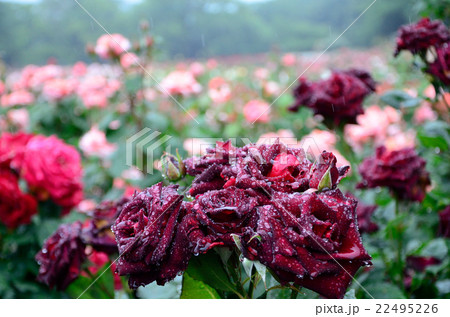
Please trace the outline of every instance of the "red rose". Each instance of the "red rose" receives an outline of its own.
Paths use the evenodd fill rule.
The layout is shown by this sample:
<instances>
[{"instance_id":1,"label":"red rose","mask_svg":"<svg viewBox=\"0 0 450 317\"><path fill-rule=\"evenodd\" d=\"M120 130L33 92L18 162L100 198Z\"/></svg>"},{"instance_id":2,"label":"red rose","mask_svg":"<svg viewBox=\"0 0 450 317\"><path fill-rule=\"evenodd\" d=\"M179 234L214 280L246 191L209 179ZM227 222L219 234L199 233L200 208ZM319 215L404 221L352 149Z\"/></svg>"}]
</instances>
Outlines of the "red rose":
<instances>
[{"instance_id":1,"label":"red rose","mask_svg":"<svg viewBox=\"0 0 450 317\"><path fill-rule=\"evenodd\" d=\"M375 156L364 159L359 168L363 181L357 186L360 188L372 188L380 186L389 188L398 198L408 200L421 202L425 198L426 188L430 183L429 175L425 168L426 162L422 158L418 156L413 148L408 148L395 151L389 151L384 147L378 147Z\"/></svg>"},{"instance_id":2,"label":"red rose","mask_svg":"<svg viewBox=\"0 0 450 317\"><path fill-rule=\"evenodd\" d=\"M161 182L135 195L129 203L123 208L112 229L115 234L120 256L117 263L117 272L121 275L129 275L129 286L134 289L140 286L148 284L156 280L159 285L163 285L168 281L173 279L179 272L184 271L190 258L191 254L188 248L188 242L183 231L177 229L183 217L182 201L183 197L177 193L175 184L164 188Z\"/></svg>"},{"instance_id":3,"label":"red rose","mask_svg":"<svg viewBox=\"0 0 450 317\"><path fill-rule=\"evenodd\" d=\"M450 32L443 22L439 20L434 20L432 21L428 18L422 18L418 23L402 26L399 30L397 40L397 47L394 56L396 56L403 50L407 50L414 54L420 53L424 54L427 49L431 47L438 47L445 43L450 41Z\"/></svg>"},{"instance_id":4,"label":"red rose","mask_svg":"<svg viewBox=\"0 0 450 317\"><path fill-rule=\"evenodd\" d=\"M434 62L428 65L426 72L430 74L443 84L445 86L450 86L450 42L439 48L436 51L436 58Z\"/></svg>"},{"instance_id":5,"label":"red rose","mask_svg":"<svg viewBox=\"0 0 450 317\"><path fill-rule=\"evenodd\" d=\"M74 147L66 144L55 136L47 137L39 135L34 137L28 142L23 156L22 171L22 175L34 192L38 193L40 199L44 200L49 197L57 204L63 207L65 212L67 212L81 201L83 196L81 179L82 175L81 162L80 155Z\"/></svg>"},{"instance_id":6,"label":"red rose","mask_svg":"<svg viewBox=\"0 0 450 317\"><path fill-rule=\"evenodd\" d=\"M447 206L444 210L439 213L439 227L438 231L439 235L448 238L450 238L450 206Z\"/></svg>"},{"instance_id":7,"label":"red rose","mask_svg":"<svg viewBox=\"0 0 450 317\"><path fill-rule=\"evenodd\" d=\"M356 223L356 201L343 195L339 190L332 190L317 194L315 193L307 194L297 193L293 194L277 193L272 197L272 204L257 208L259 217L255 231L248 230L241 239L244 255L252 260L257 259L272 270L283 283L294 282L330 298L342 298L356 271L363 265L369 264L370 257L363 247Z\"/></svg>"},{"instance_id":8,"label":"red rose","mask_svg":"<svg viewBox=\"0 0 450 317\"><path fill-rule=\"evenodd\" d=\"M86 258L85 251L85 245L80 238L82 225L79 221L74 223L61 225L55 233L46 240L42 249L36 256L36 260L40 266L38 280L46 284L51 288L55 287L59 290L63 290L80 275L81 265Z\"/></svg>"},{"instance_id":9,"label":"red rose","mask_svg":"<svg viewBox=\"0 0 450 317\"><path fill-rule=\"evenodd\" d=\"M375 83L368 72L360 70L352 69L348 71L334 71L329 79L314 82L310 82L305 79L301 79L299 85L294 91L295 103L288 109L295 112L302 106L306 106L313 109L314 113L322 115L330 124L335 125L342 123L356 123L356 119L357 115L364 113L362 106L365 97L372 93L375 89Z\"/></svg>"},{"instance_id":10,"label":"red rose","mask_svg":"<svg viewBox=\"0 0 450 317\"><path fill-rule=\"evenodd\" d=\"M233 234L239 234L243 232L245 228L252 225L252 219L255 207L269 201L268 198L258 193L251 189L242 189L231 187L225 189L209 191L196 197L189 211L194 213L202 229L204 234L200 236L196 235L196 240L189 240L193 247L194 253L204 253L214 246L219 245L223 245L234 246Z\"/></svg>"},{"instance_id":11,"label":"red rose","mask_svg":"<svg viewBox=\"0 0 450 317\"><path fill-rule=\"evenodd\" d=\"M33 136L34 135L22 133L11 134L9 133L3 133L0 139L0 167L12 168L17 170L20 169L24 151L26 145Z\"/></svg>"},{"instance_id":12,"label":"red rose","mask_svg":"<svg viewBox=\"0 0 450 317\"><path fill-rule=\"evenodd\" d=\"M112 201L104 201L91 212L87 214L92 218L87 222L87 226L83 230L82 236L85 243L91 245L96 251L100 251L109 254L118 253L115 237L111 230L111 228L124 206L129 200L128 198L123 198L116 202Z\"/></svg>"},{"instance_id":13,"label":"red rose","mask_svg":"<svg viewBox=\"0 0 450 317\"><path fill-rule=\"evenodd\" d=\"M32 196L22 193L19 187L17 176L9 170L4 169L0 169L0 221L9 228L15 228L20 225L30 223L32 216L37 213L37 204L35 200Z\"/></svg>"}]
</instances>

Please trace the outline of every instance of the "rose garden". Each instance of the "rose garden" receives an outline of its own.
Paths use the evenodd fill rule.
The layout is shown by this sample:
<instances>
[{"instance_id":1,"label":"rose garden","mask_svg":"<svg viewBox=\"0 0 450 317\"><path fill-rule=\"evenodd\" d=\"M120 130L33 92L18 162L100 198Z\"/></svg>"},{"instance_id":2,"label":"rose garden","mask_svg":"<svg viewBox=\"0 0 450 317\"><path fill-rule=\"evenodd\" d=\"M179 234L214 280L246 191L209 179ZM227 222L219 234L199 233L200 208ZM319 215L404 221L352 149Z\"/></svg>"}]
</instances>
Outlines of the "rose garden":
<instances>
[{"instance_id":1,"label":"rose garden","mask_svg":"<svg viewBox=\"0 0 450 317\"><path fill-rule=\"evenodd\" d=\"M436 298L450 298L449 240L450 229L450 30L440 19L423 18L400 28L395 41L367 50L342 49L311 57L292 53L267 55L262 63L232 62L215 59L169 63L153 62L157 47L148 26L142 24L140 37L134 42L119 34L105 34L86 49L95 62L62 66L52 63L42 66L29 65L21 69L0 71L0 297L5 298ZM146 128L158 132L159 138L167 137L171 152L158 146L150 157L144 148L127 147L126 140ZM128 150L134 154L132 165L125 163Z\"/></svg>"}]
</instances>

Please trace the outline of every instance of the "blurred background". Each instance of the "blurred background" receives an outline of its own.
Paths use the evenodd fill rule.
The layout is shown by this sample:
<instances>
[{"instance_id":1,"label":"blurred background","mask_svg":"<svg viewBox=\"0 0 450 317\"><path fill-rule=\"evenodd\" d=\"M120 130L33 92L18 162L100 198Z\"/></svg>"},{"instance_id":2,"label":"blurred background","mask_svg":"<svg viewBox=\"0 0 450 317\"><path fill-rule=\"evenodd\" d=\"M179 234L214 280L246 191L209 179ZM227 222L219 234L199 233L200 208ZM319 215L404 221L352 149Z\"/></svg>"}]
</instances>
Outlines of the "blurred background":
<instances>
[{"instance_id":1,"label":"blurred background","mask_svg":"<svg viewBox=\"0 0 450 317\"><path fill-rule=\"evenodd\" d=\"M131 39L135 37L141 20L147 20L158 44L158 59L207 58L211 57L261 53L275 50L286 51L308 51L324 49L371 4L372 0L229 0L194 0L190 1L178 0L159 1L155 0L78 0L109 32L122 34ZM0 0L0 57L6 64L19 67L30 63L45 64L49 58L55 58L59 64L69 64L80 60L89 61L85 48L86 43L92 43L105 32L73 1L47 0ZM416 20L417 14L430 2L441 1L387 0L378 0L368 15L359 21L357 26L348 30L333 47L368 47L382 43L393 36L400 25Z\"/></svg>"}]
</instances>

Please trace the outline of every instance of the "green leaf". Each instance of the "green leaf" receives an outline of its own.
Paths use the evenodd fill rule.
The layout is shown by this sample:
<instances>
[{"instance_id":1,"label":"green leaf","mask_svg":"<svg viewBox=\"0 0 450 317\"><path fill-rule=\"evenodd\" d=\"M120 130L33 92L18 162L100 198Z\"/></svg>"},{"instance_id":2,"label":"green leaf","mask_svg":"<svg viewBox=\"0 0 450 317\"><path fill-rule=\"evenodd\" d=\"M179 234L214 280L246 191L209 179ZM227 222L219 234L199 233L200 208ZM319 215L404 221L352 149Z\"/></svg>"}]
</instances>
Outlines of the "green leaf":
<instances>
[{"instance_id":1,"label":"green leaf","mask_svg":"<svg viewBox=\"0 0 450 317\"><path fill-rule=\"evenodd\" d=\"M109 262L99 270L97 274L92 277L80 276L73 282L69 286L66 290L70 297L74 298L91 299L109 299L114 298L114 283L113 274L109 267L110 263Z\"/></svg>"},{"instance_id":2,"label":"green leaf","mask_svg":"<svg viewBox=\"0 0 450 317\"><path fill-rule=\"evenodd\" d=\"M223 267L223 264L218 254L214 252L209 252L206 254L191 258L189 265L186 271L191 277L199 281L202 281L207 284L216 289L224 291L237 293L234 285L230 281L226 272Z\"/></svg>"},{"instance_id":3,"label":"green leaf","mask_svg":"<svg viewBox=\"0 0 450 317\"><path fill-rule=\"evenodd\" d=\"M404 299L405 297L402 291L396 286L392 284L385 282L380 282L382 283L377 283L365 286L366 289L369 294L376 299Z\"/></svg>"},{"instance_id":4,"label":"green leaf","mask_svg":"<svg viewBox=\"0 0 450 317\"><path fill-rule=\"evenodd\" d=\"M449 294L450 292L450 279L447 279L439 281L436 282L436 286L440 294L444 294L442 295Z\"/></svg>"},{"instance_id":5,"label":"green leaf","mask_svg":"<svg viewBox=\"0 0 450 317\"><path fill-rule=\"evenodd\" d=\"M421 252L421 256L434 257L442 260L446 258L448 253L448 250L444 239L440 238L439 239L435 239L430 241L424 248Z\"/></svg>"},{"instance_id":6,"label":"green leaf","mask_svg":"<svg viewBox=\"0 0 450 317\"><path fill-rule=\"evenodd\" d=\"M209 286L203 282L192 278L185 271L183 278L182 288L181 299L220 299L220 297L216 290Z\"/></svg>"},{"instance_id":7,"label":"green leaf","mask_svg":"<svg viewBox=\"0 0 450 317\"><path fill-rule=\"evenodd\" d=\"M356 299L355 292L355 291L356 290L352 289L348 291L347 291L345 295L344 294L344 299Z\"/></svg>"},{"instance_id":8,"label":"green leaf","mask_svg":"<svg viewBox=\"0 0 450 317\"><path fill-rule=\"evenodd\" d=\"M397 90L392 90L387 92L380 98L384 103L385 103L397 109L414 107L418 106L422 100L422 99L410 96L410 95L403 91Z\"/></svg>"},{"instance_id":9,"label":"green leaf","mask_svg":"<svg viewBox=\"0 0 450 317\"><path fill-rule=\"evenodd\" d=\"M319 183L318 187L318 191L320 191L324 189L331 189L333 184L332 185L331 172L330 174L331 165L323 176Z\"/></svg>"}]
</instances>

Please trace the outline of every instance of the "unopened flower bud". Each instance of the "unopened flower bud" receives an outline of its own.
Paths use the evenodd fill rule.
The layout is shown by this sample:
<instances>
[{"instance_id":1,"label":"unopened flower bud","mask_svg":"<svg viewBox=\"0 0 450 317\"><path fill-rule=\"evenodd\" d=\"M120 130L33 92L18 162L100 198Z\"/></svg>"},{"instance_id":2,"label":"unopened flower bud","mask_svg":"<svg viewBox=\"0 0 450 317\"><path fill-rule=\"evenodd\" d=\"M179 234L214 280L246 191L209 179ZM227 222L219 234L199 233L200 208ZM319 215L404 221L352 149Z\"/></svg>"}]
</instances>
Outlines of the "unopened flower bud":
<instances>
[{"instance_id":1,"label":"unopened flower bud","mask_svg":"<svg viewBox=\"0 0 450 317\"><path fill-rule=\"evenodd\" d=\"M176 152L176 156L173 155L169 153L165 153L161 158L162 166L162 172L164 177L171 181L176 181L184 177L186 173L186 169L184 164L177 150Z\"/></svg>"}]
</instances>

